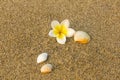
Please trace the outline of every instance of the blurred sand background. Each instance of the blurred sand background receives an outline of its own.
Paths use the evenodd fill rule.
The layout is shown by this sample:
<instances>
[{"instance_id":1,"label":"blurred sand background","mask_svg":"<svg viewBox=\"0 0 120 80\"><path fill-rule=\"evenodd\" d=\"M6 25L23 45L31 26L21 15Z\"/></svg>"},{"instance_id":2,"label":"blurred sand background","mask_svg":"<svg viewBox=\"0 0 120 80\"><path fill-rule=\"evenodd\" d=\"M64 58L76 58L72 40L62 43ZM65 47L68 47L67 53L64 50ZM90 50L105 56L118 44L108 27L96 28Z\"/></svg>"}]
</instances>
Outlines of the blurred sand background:
<instances>
[{"instance_id":1,"label":"blurred sand background","mask_svg":"<svg viewBox=\"0 0 120 80\"><path fill-rule=\"evenodd\" d=\"M0 80L120 80L120 0L0 0ZM55 39L48 36L48 32L50 31L51 27L50 25L52 20L57 20L61 21L67 18L70 20L71 26L73 28L76 30L82 30L88 32L92 38L89 44L79 44L74 42L73 38L67 39L67 44L63 45L58 44ZM54 70L49 74L41 74L40 71L41 66L46 63L50 63L54 65ZM39 64L36 63L37 56L43 52L48 52L49 58L45 63Z\"/></svg>"}]
</instances>

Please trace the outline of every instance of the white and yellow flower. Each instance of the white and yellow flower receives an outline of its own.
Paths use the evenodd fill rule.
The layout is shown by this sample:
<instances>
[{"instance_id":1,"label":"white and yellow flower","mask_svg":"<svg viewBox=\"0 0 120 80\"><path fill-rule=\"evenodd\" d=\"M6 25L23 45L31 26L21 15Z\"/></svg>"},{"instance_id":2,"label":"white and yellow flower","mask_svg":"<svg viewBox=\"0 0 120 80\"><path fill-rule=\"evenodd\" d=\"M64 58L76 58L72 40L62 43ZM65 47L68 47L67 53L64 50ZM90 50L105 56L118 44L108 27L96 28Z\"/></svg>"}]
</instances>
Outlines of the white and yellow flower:
<instances>
[{"instance_id":1,"label":"white and yellow flower","mask_svg":"<svg viewBox=\"0 0 120 80\"><path fill-rule=\"evenodd\" d=\"M66 19L64 20L60 23L56 20L52 21L51 24L53 30L50 30L49 35L50 36L52 37L56 37L57 42L61 44L65 44L66 40L66 37L72 37L74 35L75 31L74 29L70 28L69 29L70 22L69 24L69 20Z\"/></svg>"}]
</instances>

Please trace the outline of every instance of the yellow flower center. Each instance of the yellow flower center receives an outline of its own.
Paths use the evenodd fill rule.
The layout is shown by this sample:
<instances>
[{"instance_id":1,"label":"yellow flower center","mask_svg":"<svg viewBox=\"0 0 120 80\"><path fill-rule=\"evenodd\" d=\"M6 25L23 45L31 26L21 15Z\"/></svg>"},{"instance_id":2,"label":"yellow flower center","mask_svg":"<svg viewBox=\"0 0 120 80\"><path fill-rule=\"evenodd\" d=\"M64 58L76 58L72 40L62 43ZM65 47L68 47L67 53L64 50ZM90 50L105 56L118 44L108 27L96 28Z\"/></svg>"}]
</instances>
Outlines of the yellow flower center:
<instances>
[{"instance_id":1,"label":"yellow flower center","mask_svg":"<svg viewBox=\"0 0 120 80\"><path fill-rule=\"evenodd\" d=\"M53 28L53 32L58 38L62 38L67 35L67 28L63 25L56 25L54 29Z\"/></svg>"}]
</instances>

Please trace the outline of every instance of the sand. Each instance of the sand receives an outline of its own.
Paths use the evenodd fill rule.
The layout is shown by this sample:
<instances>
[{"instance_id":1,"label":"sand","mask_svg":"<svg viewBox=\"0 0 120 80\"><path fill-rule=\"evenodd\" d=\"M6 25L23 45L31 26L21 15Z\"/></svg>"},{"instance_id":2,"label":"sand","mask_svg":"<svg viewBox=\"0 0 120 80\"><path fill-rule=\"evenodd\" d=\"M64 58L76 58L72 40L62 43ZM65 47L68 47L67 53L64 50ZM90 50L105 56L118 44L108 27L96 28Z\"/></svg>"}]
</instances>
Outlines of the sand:
<instances>
[{"instance_id":1,"label":"sand","mask_svg":"<svg viewBox=\"0 0 120 80\"><path fill-rule=\"evenodd\" d=\"M0 80L120 80L120 0L1 0L0 3ZM81 44L74 42L73 37L67 39L66 45L61 45L57 43L55 38L48 37L48 33L51 29L50 25L52 20L56 20L61 21L65 19L69 19L71 27L77 30L81 30L87 32L91 37L91 41L87 44ZM42 65L47 63L51 63L54 67L53 71L48 74L41 74L40 69ZM50 55L47 61L41 64L36 63L37 56L42 52L46 52Z\"/></svg>"}]
</instances>

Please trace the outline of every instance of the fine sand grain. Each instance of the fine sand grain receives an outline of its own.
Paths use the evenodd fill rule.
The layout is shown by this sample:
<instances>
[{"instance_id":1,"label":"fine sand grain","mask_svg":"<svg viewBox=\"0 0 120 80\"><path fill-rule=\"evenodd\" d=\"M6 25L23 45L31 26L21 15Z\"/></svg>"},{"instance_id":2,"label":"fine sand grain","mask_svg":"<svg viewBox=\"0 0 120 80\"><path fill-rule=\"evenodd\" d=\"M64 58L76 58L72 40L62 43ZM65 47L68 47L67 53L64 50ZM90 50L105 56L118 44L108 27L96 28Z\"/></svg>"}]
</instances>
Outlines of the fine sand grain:
<instances>
[{"instance_id":1,"label":"fine sand grain","mask_svg":"<svg viewBox=\"0 0 120 80\"><path fill-rule=\"evenodd\" d=\"M0 0L0 80L120 80L120 0ZM51 27L50 25L51 21L55 19L61 21L67 18L70 20L71 26L73 28L76 30L81 30L87 32L91 37L91 41L87 44L79 44L74 42L73 38L68 38L66 45L61 45L57 43L55 39L48 36L48 32L50 31ZM40 71L41 66L48 63L53 64L54 68L52 72L48 74L41 74ZM49 56L48 60L41 64L37 64L36 60L38 55L43 52L48 52Z\"/></svg>"}]
</instances>

